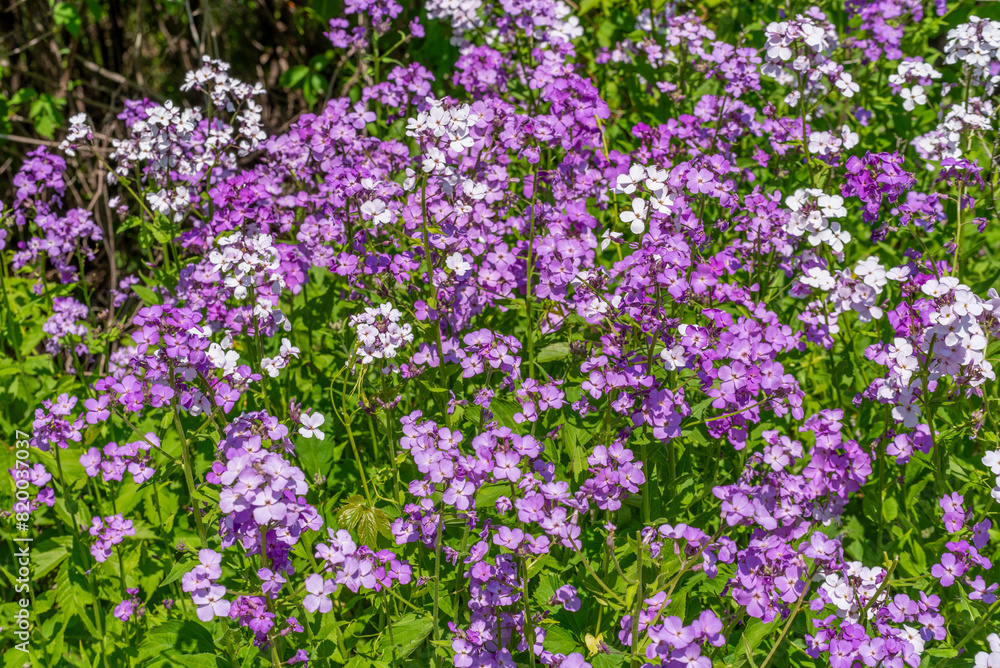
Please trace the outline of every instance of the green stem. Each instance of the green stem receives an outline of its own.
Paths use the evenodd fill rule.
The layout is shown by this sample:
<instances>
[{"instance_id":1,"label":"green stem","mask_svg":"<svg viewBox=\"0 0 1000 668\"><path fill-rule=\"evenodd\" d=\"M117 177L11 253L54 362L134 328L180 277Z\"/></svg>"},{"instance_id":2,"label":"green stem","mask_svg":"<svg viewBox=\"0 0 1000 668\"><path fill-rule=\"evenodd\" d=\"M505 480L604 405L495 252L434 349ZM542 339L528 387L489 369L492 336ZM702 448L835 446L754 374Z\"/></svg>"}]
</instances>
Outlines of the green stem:
<instances>
[{"instance_id":1,"label":"green stem","mask_svg":"<svg viewBox=\"0 0 1000 668\"><path fill-rule=\"evenodd\" d=\"M230 632L228 629L224 636L230 661L231 668L238 668L239 664L237 654L233 646Z\"/></svg>"},{"instance_id":2,"label":"green stem","mask_svg":"<svg viewBox=\"0 0 1000 668\"><path fill-rule=\"evenodd\" d=\"M522 555L523 583L524 619L524 628L525 636L529 657L530 667L535 668L535 658L534 653L535 635L530 606L529 575L529 568L526 560Z\"/></svg>"},{"instance_id":3,"label":"green stem","mask_svg":"<svg viewBox=\"0 0 1000 668\"><path fill-rule=\"evenodd\" d=\"M182 447L182 466L188 491L191 501L200 542L201 549L208 549L206 529L203 522L200 505L195 496L195 483L193 473L193 466L190 445L186 437L181 421L177 401L177 393L175 388L172 404L173 421ZM173 376L173 369L171 365L171 376Z\"/></svg>"},{"instance_id":4,"label":"green stem","mask_svg":"<svg viewBox=\"0 0 1000 668\"><path fill-rule=\"evenodd\" d=\"M531 376L534 360L534 339L532 333L533 329L532 310L533 303L532 296L533 258L534 248L535 216L535 206L539 188L537 167L532 169L532 196L530 204L531 214L529 221L529 240L528 253L526 259L526 295L525 299L526 311L526 345L528 361L528 375Z\"/></svg>"},{"instance_id":5,"label":"green stem","mask_svg":"<svg viewBox=\"0 0 1000 668\"><path fill-rule=\"evenodd\" d=\"M633 614L632 623L631 668L638 668L640 664L638 656L639 634L639 620L644 599L643 584L643 551L642 546L641 531L637 531L636 536L637 544L636 548L637 552L637 570L636 599Z\"/></svg>"},{"instance_id":6,"label":"green stem","mask_svg":"<svg viewBox=\"0 0 1000 668\"><path fill-rule=\"evenodd\" d=\"M960 262L961 256L963 227L962 212L962 201L964 193L964 184L960 184L958 188L957 213L957 226L952 270L951 274L958 278L961 282L961 267Z\"/></svg>"},{"instance_id":7,"label":"green stem","mask_svg":"<svg viewBox=\"0 0 1000 668\"><path fill-rule=\"evenodd\" d=\"M605 591L608 594L620 605L624 608L627 607L624 601L612 590L604 582L595 572L582 552L577 551L577 553L589 574L596 580Z\"/></svg>"},{"instance_id":8,"label":"green stem","mask_svg":"<svg viewBox=\"0 0 1000 668\"><path fill-rule=\"evenodd\" d=\"M393 668L396 668L397 664L397 657L396 644L394 638L393 628L391 616L389 612L388 600L384 588L381 593L387 617L386 624L392 650L392 664Z\"/></svg>"},{"instance_id":9,"label":"green stem","mask_svg":"<svg viewBox=\"0 0 1000 668\"><path fill-rule=\"evenodd\" d=\"M443 540L444 517L442 512L438 521L435 551L434 595L432 616L433 626L433 645L432 652L434 666L438 665L437 647L436 643L440 639L439 618L441 555L441 551Z\"/></svg>"}]
</instances>

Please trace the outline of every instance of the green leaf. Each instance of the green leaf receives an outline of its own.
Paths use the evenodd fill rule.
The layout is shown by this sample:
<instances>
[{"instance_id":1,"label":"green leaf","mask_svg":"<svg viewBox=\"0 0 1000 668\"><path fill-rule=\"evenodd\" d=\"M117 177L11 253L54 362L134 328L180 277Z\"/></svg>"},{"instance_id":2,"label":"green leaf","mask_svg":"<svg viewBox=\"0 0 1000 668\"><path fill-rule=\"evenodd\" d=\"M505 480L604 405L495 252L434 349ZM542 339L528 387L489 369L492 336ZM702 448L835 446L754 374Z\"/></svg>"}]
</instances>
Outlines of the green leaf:
<instances>
[{"instance_id":1,"label":"green leaf","mask_svg":"<svg viewBox=\"0 0 1000 668\"><path fill-rule=\"evenodd\" d=\"M115 232L119 233L138 227L142 224L143 220L141 217L134 215L127 217L124 223L116 227Z\"/></svg>"},{"instance_id":2,"label":"green leaf","mask_svg":"<svg viewBox=\"0 0 1000 668\"><path fill-rule=\"evenodd\" d=\"M492 508L498 498L510 492L510 485L494 484L492 485L485 485L479 488L476 492L475 501L477 509L488 508Z\"/></svg>"},{"instance_id":3,"label":"green leaf","mask_svg":"<svg viewBox=\"0 0 1000 668\"><path fill-rule=\"evenodd\" d=\"M381 510L372 506L362 495L354 495L348 499L347 503L338 510L337 515L340 525L357 531L360 542L371 547L375 546L378 533L388 538L392 536L389 530L390 522L388 516Z\"/></svg>"},{"instance_id":4,"label":"green leaf","mask_svg":"<svg viewBox=\"0 0 1000 668\"><path fill-rule=\"evenodd\" d=\"M310 0L309 4L309 8L316 12L320 19L326 24L331 19L338 15L339 9L339 3L335 0Z\"/></svg>"},{"instance_id":5,"label":"green leaf","mask_svg":"<svg viewBox=\"0 0 1000 668\"><path fill-rule=\"evenodd\" d=\"M305 65L297 65L290 68L283 73L279 80L280 85L287 88L294 88L300 84L310 72L310 68Z\"/></svg>"},{"instance_id":6,"label":"green leaf","mask_svg":"<svg viewBox=\"0 0 1000 668\"><path fill-rule=\"evenodd\" d=\"M5 321L5 329L7 334L7 338L11 345L16 351L20 351L23 341L20 325L16 317L12 314L5 311L4 317Z\"/></svg>"},{"instance_id":7,"label":"green leaf","mask_svg":"<svg viewBox=\"0 0 1000 668\"><path fill-rule=\"evenodd\" d=\"M93 596L89 592L86 576L79 572L71 561L64 561L56 577L56 601L59 607L67 617L77 614L84 622L88 629L95 633L97 632L89 615L92 613Z\"/></svg>"},{"instance_id":8,"label":"green leaf","mask_svg":"<svg viewBox=\"0 0 1000 668\"><path fill-rule=\"evenodd\" d=\"M139 647L139 660L170 655L180 655L184 656L202 654L214 654L216 650L211 633L202 625L191 620L166 622L150 630L146 635Z\"/></svg>"},{"instance_id":9,"label":"green leaf","mask_svg":"<svg viewBox=\"0 0 1000 668\"><path fill-rule=\"evenodd\" d=\"M157 293L148 287L136 284L130 288L147 304L151 305L162 304L162 297Z\"/></svg>"},{"instance_id":10,"label":"green leaf","mask_svg":"<svg viewBox=\"0 0 1000 668\"><path fill-rule=\"evenodd\" d=\"M521 411L521 406L514 402L495 398L491 403L490 407L499 423L503 426L513 429L518 427L517 423L513 421L513 415Z\"/></svg>"},{"instance_id":11,"label":"green leaf","mask_svg":"<svg viewBox=\"0 0 1000 668\"><path fill-rule=\"evenodd\" d=\"M409 655L426 639L433 627L433 621L429 616L410 613L392 624L392 637L395 642L396 658L401 659ZM386 661L392 659L392 642L390 641L388 629L385 629L379 639L376 648L381 654L381 660Z\"/></svg>"},{"instance_id":12,"label":"green leaf","mask_svg":"<svg viewBox=\"0 0 1000 668\"><path fill-rule=\"evenodd\" d=\"M187 655L181 655L170 651L169 656L163 657L159 660L154 659L152 663L143 664L148 668L163 668L179 666L185 668L230 668L230 662L212 654L206 653L202 653Z\"/></svg>"},{"instance_id":13,"label":"green leaf","mask_svg":"<svg viewBox=\"0 0 1000 668\"><path fill-rule=\"evenodd\" d=\"M309 75L308 86L303 86L303 91L309 106L313 106L325 92L327 85L327 81L319 74L314 72Z\"/></svg>"},{"instance_id":14,"label":"green leaf","mask_svg":"<svg viewBox=\"0 0 1000 668\"><path fill-rule=\"evenodd\" d=\"M161 214L156 214L153 219L147 223L146 228L160 244L166 244L171 243L180 230L179 226L167 217Z\"/></svg>"},{"instance_id":15,"label":"green leaf","mask_svg":"<svg viewBox=\"0 0 1000 668\"><path fill-rule=\"evenodd\" d=\"M714 400L713 398L709 398L700 402L694 406L691 410L691 417L697 419L701 419L702 416L707 408L711 405Z\"/></svg>"},{"instance_id":16,"label":"green leaf","mask_svg":"<svg viewBox=\"0 0 1000 668\"><path fill-rule=\"evenodd\" d=\"M752 668L757 668L756 664L752 658L753 654L753 649L750 645L746 635L742 636L742 647L745 652L745 658Z\"/></svg>"},{"instance_id":17,"label":"green leaf","mask_svg":"<svg viewBox=\"0 0 1000 668\"><path fill-rule=\"evenodd\" d=\"M104 16L104 12L102 7L97 0L85 0L87 6L89 10L96 20L99 21Z\"/></svg>"},{"instance_id":18,"label":"green leaf","mask_svg":"<svg viewBox=\"0 0 1000 668\"><path fill-rule=\"evenodd\" d=\"M14 106L22 104L37 97L38 93L34 88L28 87L22 87L10 97L10 105Z\"/></svg>"},{"instance_id":19,"label":"green leaf","mask_svg":"<svg viewBox=\"0 0 1000 668\"><path fill-rule=\"evenodd\" d=\"M183 562L177 562L172 568L168 574L159 585L161 587L168 585L179 579L192 568L193 563Z\"/></svg>"},{"instance_id":20,"label":"green leaf","mask_svg":"<svg viewBox=\"0 0 1000 668\"><path fill-rule=\"evenodd\" d=\"M889 497L884 500L882 510L885 520L891 522L897 518L899 513L899 505L894 497Z\"/></svg>"},{"instance_id":21,"label":"green leaf","mask_svg":"<svg viewBox=\"0 0 1000 668\"><path fill-rule=\"evenodd\" d=\"M53 9L53 17L55 25L61 27L65 27L70 34L75 38L78 36L81 28L81 21L78 13L75 7L65 2L60 2L55 5Z\"/></svg>"},{"instance_id":22,"label":"green leaf","mask_svg":"<svg viewBox=\"0 0 1000 668\"><path fill-rule=\"evenodd\" d=\"M547 629L545 639L545 648L549 651L565 654L570 654L574 652L578 652L586 654L586 648L578 641L573 636L570 631L560 625L556 625Z\"/></svg>"},{"instance_id":23,"label":"green leaf","mask_svg":"<svg viewBox=\"0 0 1000 668\"><path fill-rule=\"evenodd\" d=\"M39 579L43 577L55 568L69 556L72 539L65 536L61 536L54 540L44 540L35 545L31 556L34 566L34 577Z\"/></svg>"},{"instance_id":24,"label":"green leaf","mask_svg":"<svg viewBox=\"0 0 1000 668\"><path fill-rule=\"evenodd\" d=\"M567 342L562 342L549 345L541 349L536 356L536 361L542 363L565 358L570 355L570 344Z\"/></svg>"},{"instance_id":25,"label":"green leaf","mask_svg":"<svg viewBox=\"0 0 1000 668\"><path fill-rule=\"evenodd\" d=\"M740 646L736 654L736 660L733 664L734 668L747 664L754 666L752 659L752 654L760 644L764 638L768 636L776 627L776 622L772 622L768 624L764 624L758 619L753 619L747 626L743 633Z\"/></svg>"}]
</instances>

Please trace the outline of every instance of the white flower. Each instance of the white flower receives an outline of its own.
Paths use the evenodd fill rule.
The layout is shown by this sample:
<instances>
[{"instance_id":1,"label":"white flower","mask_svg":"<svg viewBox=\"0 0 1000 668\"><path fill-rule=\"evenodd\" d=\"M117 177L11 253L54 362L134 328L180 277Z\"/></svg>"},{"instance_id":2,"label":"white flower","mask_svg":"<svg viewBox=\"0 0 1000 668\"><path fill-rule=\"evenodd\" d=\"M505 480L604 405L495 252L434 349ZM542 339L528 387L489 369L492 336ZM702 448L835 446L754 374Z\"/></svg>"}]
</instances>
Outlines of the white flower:
<instances>
[{"instance_id":1,"label":"white flower","mask_svg":"<svg viewBox=\"0 0 1000 668\"><path fill-rule=\"evenodd\" d=\"M903 626L904 631L898 635L899 638L908 642L913 646L915 654L919 655L923 652L925 644L917 629L906 625Z\"/></svg>"},{"instance_id":2,"label":"white flower","mask_svg":"<svg viewBox=\"0 0 1000 668\"><path fill-rule=\"evenodd\" d=\"M910 428L915 427L918 422L921 411L920 407L915 402L893 407L892 414L897 421L902 422L905 427ZM904 396L903 399L912 400L912 396Z\"/></svg>"},{"instance_id":3,"label":"white flower","mask_svg":"<svg viewBox=\"0 0 1000 668\"><path fill-rule=\"evenodd\" d=\"M976 317L982 314L984 310L983 306L979 299L975 294L968 290L957 289L954 296L955 301L952 306L955 313L960 316L968 315Z\"/></svg>"},{"instance_id":4,"label":"white flower","mask_svg":"<svg viewBox=\"0 0 1000 668\"><path fill-rule=\"evenodd\" d=\"M230 375L234 373L239 359L239 353L234 350L224 350L223 347L216 343L211 343L207 354L210 360L215 367L223 370L223 375Z\"/></svg>"},{"instance_id":5,"label":"white flower","mask_svg":"<svg viewBox=\"0 0 1000 668\"><path fill-rule=\"evenodd\" d=\"M372 221L375 225L389 223L392 219L391 211L387 209L385 202L379 199L373 199L361 205L360 210L363 219Z\"/></svg>"},{"instance_id":6,"label":"white flower","mask_svg":"<svg viewBox=\"0 0 1000 668\"><path fill-rule=\"evenodd\" d=\"M474 144L474 138L468 134L468 129L463 127L460 131L449 133L449 137L450 141L449 148L456 153L461 153L467 148L471 148Z\"/></svg>"},{"instance_id":7,"label":"white flower","mask_svg":"<svg viewBox=\"0 0 1000 668\"><path fill-rule=\"evenodd\" d=\"M428 147L426 155L423 161L423 171L430 173L440 173L446 170L446 157L444 153L435 147Z\"/></svg>"},{"instance_id":8,"label":"white flower","mask_svg":"<svg viewBox=\"0 0 1000 668\"><path fill-rule=\"evenodd\" d=\"M299 429L299 434L306 438L316 438L322 441L326 435L318 428L326 422L324 416L318 412L310 414L303 414L300 418L302 425Z\"/></svg>"},{"instance_id":9,"label":"white flower","mask_svg":"<svg viewBox=\"0 0 1000 668\"><path fill-rule=\"evenodd\" d=\"M822 194L817 199L817 203L823 215L828 218L835 218L844 217L848 214L844 204L844 198L838 195L832 195Z\"/></svg>"},{"instance_id":10,"label":"white flower","mask_svg":"<svg viewBox=\"0 0 1000 668\"><path fill-rule=\"evenodd\" d=\"M646 175L646 171L644 167L634 163L630 168L628 173L617 176L617 186L613 190L617 193L630 194L635 192L637 185L642 182Z\"/></svg>"},{"instance_id":11,"label":"white flower","mask_svg":"<svg viewBox=\"0 0 1000 668\"><path fill-rule=\"evenodd\" d=\"M660 356L667 370L674 370L686 367L686 359L684 355L684 347L681 345L677 345L670 349L665 349L661 351Z\"/></svg>"},{"instance_id":12,"label":"white flower","mask_svg":"<svg viewBox=\"0 0 1000 668\"><path fill-rule=\"evenodd\" d=\"M655 167L649 167L647 170L648 177L645 182L646 188L651 192L658 192L664 189L669 178L670 172L664 169L659 169Z\"/></svg>"},{"instance_id":13,"label":"white flower","mask_svg":"<svg viewBox=\"0 0 1000 668\"><path fill-rule=\"evenodd\" d=\"M462 189L466 196L476 201L484 200L489 192L489 187L485 184L481 183L477 183L471 180L467 180L462 183Z\"/></svg>"},{"instance_id":14,"label":"white flower","mask_svg":"<svg viewBox=\"0 0 1000 668\"><path fill-rule=\"evenodd\" d=\"M995 451L989 451L982 457L982 463L992 471L994 475L1000 476L1000 450Z\"/></svg>"},{"instance_id":15,"label":"white flower","mask_svg":"<svg viewBox=\"0 0 1000 668\"><path fill-rule=\"evenodd\" d=\"M940 297L950 292L951 287L946 284L944 280L930 279L921 286L921 289L923 293L931 297Z\"/></svg>"},{"instance_id":16,"label":"white flower","mask_svg":"<svg viewBox=\"0 0 1000 668\"><path fill-rule=\"evenodd\" d=\"M859 143L859 134L851 130L847 124L843 125L841 134L843 142L843 148L848 151Z\"/></svg>"},{"instance_id":17,"label":"white flower","mask_svg":"<svg viewBox=\"0 0 1000 668\"><path fill-rule=\"evenodd\" d=\"M399 349L413 340L412 327L408 324L398 324L402 314L388 302L375 307L366 307L364 313L353 315L349 320L349 325L354 328L358 339L357 356L361 364L370 364L376 359L390 359L396 356Z\"/></svg>"},{"instance_id":18,"label":"white flower","mask_svg":"<svg viewBox=\"0 0 1000 668\"><path fill-rule=\"evenodd\" d=\"M602 235L602 239L600 247L602 251L606 250L612 242L618 243L623 237L622 233L612 231L608 229L605 229Z\"/></svg>"},{"instance_id":19,"label":"white flower","mask_svg":"<svg viewBox=\"0 0 1000 668\"><path fill-rule=\"evenodd\" d=\"M807 271L806 276L799 279L803 284L825 291L830 291L835 287L836 282L830 272L824 269L817 267L812 267Z\"/></svg>"},{"instance_id":20,"label":"white flower","mask_svg":"<svg viewBox=\"0 0 1000 668\"><path fill-rule=\"evenodd\" d=\"M280 370L284 365L282 358L273 358L263 357L261 361L261 367L263 371L267 373L269 377L274 378L278 376Z\"/></svg>"},{"instance_id":21,"label":"white flower","mask_svg":"<svg viewBox=\"0 0 1000 668\"><path fill-rule=\"evenodd\" d=\"M868 257L856 265L854 272L858 277L862 278L865 284L880 291L887 283L885 268L881 265L878 258L874 257Z\"/></svg>"},{"instance_id":22,"label":"white flower","mask_svg":"<svg viewBox=\"0 0 1000 668\"><path fill-rule=\"evenodd\" d=\"M651 208L656 211L662 213L670 213L674 203L674 197L668 193L667 188L663 188L657 191L657 195L650 200Z\"/></svg>"},{"instance_id":23,"label":"white flower","mask_svg":"<svg viewBox=\"0 0 1000 668\"><path fill-rule=\"evenodd\" d=\"M853 81L851 75L845 72L840 75L835 84L844 96L850 98L857 92L859 92L860 88L858 84Z\"/></svg>"},{"instance_id":24,"label":"white flower","mask_svg":"<svg viewBox=\"0 0 1000 668\"><path fill-rule=\"evenodd\" d=\"M632 199L631 210L620 213L620 221L630 224L631 231L635 234L640 234L645 230L644 220L646 215L647 207L646 201L640 198Z\"/></svg>"},{"instance_id":25,"label":"white flower","mask_svg":"<svg viewBox=\"0 0 1000 668\"><path fill-rule=\"evenodd\" d=\"M910 275L911 271L909 267L905 265L901 266L895 267L887 271L886 278L895 281L901 281L906 279Z\"/></svg>"},{"instance_id":26,"label":"white flower","mask_svg":"<svg viewBox=\"0 0 1000 668\"><path fill-rule=\"evenodd\" d=\"M808 144L808 149L810 153L817 153L821 155L827 155L831 153L832 145L832 138L829 132L823 131L821 132L814 132L810 134Z\"/></svg>"},{"instance_id":27,"label":"white flower","mask_svg":"<svg viewBox=\"0 0 1000 668\"><path fill-rule=\"evenodd\" d=\"M298 358L300 351L300 349L292 345L288 338L282 338L279 354L283 357L287 358L290 357L294 357Z\"/></svg>"},{"instance_id":28,"label":"white flower","mask_svg":"<svg viewBox=\"0 0 1000 668\"><path fill-rule=\"evenodd\" d=\"M466 261L461 253L456 252L448 257L446 261L447 267L455 272L456 275L463 276L471 270L471 264Z\"/></svg>"},{"instance_id":29,"label":"white flower","mask_svg":"<svg viewBox=\"0 0 1000 668\"><path fill-rule=\"evenodd\" d=\"M902 106L906 111L911 111L917 106L922 106L927 103L927 98L921 85L915 85L911 88L903 88L900 93L904 101Z\"/></svg>"}]
</instances>

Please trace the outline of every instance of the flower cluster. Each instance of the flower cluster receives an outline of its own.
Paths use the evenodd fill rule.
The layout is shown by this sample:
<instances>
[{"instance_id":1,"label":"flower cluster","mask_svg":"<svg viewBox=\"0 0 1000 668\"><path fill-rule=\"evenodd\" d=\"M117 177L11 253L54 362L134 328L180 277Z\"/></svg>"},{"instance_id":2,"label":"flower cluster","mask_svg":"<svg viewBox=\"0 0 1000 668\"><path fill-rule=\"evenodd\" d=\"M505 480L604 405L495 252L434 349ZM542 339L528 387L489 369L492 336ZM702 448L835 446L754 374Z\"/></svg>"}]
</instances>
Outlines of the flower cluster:
<instances>
[{"instance_id":1,"label":"flower cluster","mask_svg":"<svg viewBox=\"0 0 1000 668\"><path fill-rule=\"evenodd\" d=\"M155 434L147 433L142 439L120 446L113 442L108 443L102 450L92 447L78 459L89 477L95 477L100 473L104 481L121 481L125 473L130 473L135 484L141 484L151 478L156 472L153 460L149 453L151 448L160 446L159 438Z\"/></svg>"},{"instance_id":2,"label":"flower cluster","mask_svg":"<svg viewBox=\"0 0 1000 668\"><path fill-rule=\"evenodd\" d=\"M125 591L130 596L122 601L113 609L113 615L123 622L128 622L133 616L138 617L142 617L146 612L145 606L139 596L139 589L134 588L130 588Z\"/></svg>"},{"instance_id":3,"label":"flower cluster","mask_svg":"<svg viewBox=\"0 0 1000 668\"><path fill-rule=\"evenodd\" d=\"M1000 295L990 287L1000 23L976 19L949 29L940 60L903 53L928 35L916 0L849 0L841 7L769 15L750 5L732 16L763 25L761 40L729 39L713 17L672 5L612 16L604 2L578 8L558 0L429 0L424 13L451 36L455 69L443 80L399 50L424 30L401 3L350 0L324 27L334 50L306 66L311 90L329 58L340 59L326 100L266 136L259 87L234 79L227 64L206 57L180 87L207 105L128 100L107 166L119 192L104 208L129 224L104 226L104 213L65 206L75 187L65 160L46 148L31 151L15 178L9 227L0 238L14 273L1 319L30 312L32 335L10 341L14 357L0 360L18 407L29 383L41 396L28 439L43 460L11 469L20 512L66 517L57 495L86 504L93 559L146 557L154 544L178 550L186 611L223 632L231 662L380 664L448 662L455 666L590 668L628 657L647 666L708 668L736 652L754 666L758 631L780 628L763 663L795 665L804 655L835 668L917 666L963 648L951 639L964 626L979 640L999 586L990 576L996 532L986 504L1000 498L1000 455L993 406ZM135 635L159 612L145 560L140 575L121 567L113 614ZM85 116L74 115L62 149L75 158L104 157ZM332 96L343 67L351 78L342 96ZM198 540L197 563L175 536ZM978 663L997 663L996 635ZM133 525L117 509L163 526Z\"/></svg>"},{"instance_id":4,"label":"flower cluster","mask_svg":"<svg viewBox=\"0 0 1000 668\"><path fill-rule=\"evenodd\" d=\"M412 568L408 563L397 558L396 554L388 550L373 551L365 545L358 546L347 531L328 529L329 543L317 543L314 556L324 562L324 573L335 575L333 579L325 579L323 575L314 573L306 578L305 587L309 593L302 604L310 611L329 612L332 604L327 597L336 591L338 585L342 584L355 593L363 589L377 592L396 583L406 585L412 580Z\"/></svg>"},{"instance_id":5,"label":"flower cluster","mask_svg":"<svg viewBox=\"0 0 1000 668\"><path fill-rule=\"evenodd\" d=\"M136 532L132 521L126 519L120 514L103 517L93 516L92 525L89 529L89 534L96 538L89 550L97 562L104 562L111 556L113 546L122 543L126 536L134 536Z\"/></svg>"},{"instance_id":6,"label":"flower cluster","mask_svg":"<svg viewBox=\"0 0 1000 668\"><path fill-rule=\"evenodd\" d=\"M366 307L364 313L351 316L349 323L356 333L358 344L357 354L361 365L370 365L376 360L389 360L396 357L400 349L414 340L411 324L401 323L402 313L387 303L376 308Z\"/></svg>"},{"instance_id":7,"label":"flower cluster","mask_svg":"<svg viewBox=\"0 0 1000 668\"><path fill-rule=\"evenodd\" d=\"M231 607L231 602L224 598L227 591L226 587L215 583L222 576L221 561L221 554L209 549L203 549L198 552L199 565L182 576L182 590L191 594L192 600L197 607L197 616L203 621L209 621L217 616L222 617L229 615Z\"/></svg>"}]
</instances>

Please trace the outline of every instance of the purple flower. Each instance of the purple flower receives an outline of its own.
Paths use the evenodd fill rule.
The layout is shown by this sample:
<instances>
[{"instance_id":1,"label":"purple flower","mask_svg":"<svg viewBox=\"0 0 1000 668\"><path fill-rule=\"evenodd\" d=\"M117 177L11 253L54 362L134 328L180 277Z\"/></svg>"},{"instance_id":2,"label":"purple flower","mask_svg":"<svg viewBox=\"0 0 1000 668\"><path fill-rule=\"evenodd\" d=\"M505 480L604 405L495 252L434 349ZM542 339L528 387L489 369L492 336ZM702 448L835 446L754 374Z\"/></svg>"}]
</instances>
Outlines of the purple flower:
<instances>
[{"instance_id":1,"label":"purple flower","mask_svg":"<svg viewBox=\"0 0 1000 668\"><path fill-rule=\"evenodd\" d=\"M518 549L524 540L524 532L516 528L512 529L505 526L500 526L493 538L493 543L498 546L505 547L513 551Z\"/></svg>"},{"instance_id":2,"label":"purple flower","mask_svg":"<svg viewBox=\"0 0 1000 668\"><path fill-rule=\"evenodd\" d=\"M942 555L940 563L934 565L931 569L931 575L939 580L940 584L945 587L949 587L954 581L968 570L966 565L955 557L952 553L948 552Z\"/></svg>"},{"instance_id":3,"label":"purple flower","mask_svg":"<svg viewBox=\"0 0 1000 668\"><path fill-rule=\"evenodd\" d=\"M576 588L570 585L563 585L557 589L550 604L554 605L557 603L561 603L564 609L571 612L579 611L581 605L581 601L577 596L577 592Z\"/></svg>"},{"instance_id":4,"label":"purple flower","mask_svg":"<svg viewBox=\"0 0 1000 668\"><path fill-rule=\"evenodd\" d=\"M106 421L110 415L110 410L107 409L109 401L108 396L102 395L95 399L89 399L85 400L84 405L86 409L86 421L90 424L94 424Z\"/></svg>"},{"instance_id":5,"label":"purple flower","mask_svg":"<svg viewBox=\"0 0 1000 668\"><path fill-rule=\"evenodd\" d=\"M982 576L977 576L974 580L967 582L972 590L969 594L970 600L981 600L988 605L993 603L997 600L997 596L994 592L998 589L999 584L995 583L988 586Z\"/></svg>"},{"instance_id":6,"label":"purple flower","mask_svg":"<svg viewBox=\"0 0 1000 668\"><path fill-rule=\"evenodd\" d=\"M326 613L332 610L332 602L328 596L336 591L337 586L334 581L325 579L319 574L312 574L305 579L305 588L308 593L303 600L303 607L310 612L315 612Z\"/></svg>"},{"instance_id":7,"label":"purple flower","mask_svg":"<svg viewBox=\"0 0 1000 668\"><path fill-rule=\"evenodd\" d=\"M231 602L223 598L227 591L225 587L217 585L212 585L206 589L197 591L192 594L192 599L197 607L197 615L200 620L204 622L211 621L215 616L224 617L229 615L231 606Z\"/></svg>"}]
</instances>

